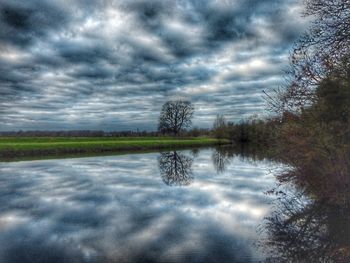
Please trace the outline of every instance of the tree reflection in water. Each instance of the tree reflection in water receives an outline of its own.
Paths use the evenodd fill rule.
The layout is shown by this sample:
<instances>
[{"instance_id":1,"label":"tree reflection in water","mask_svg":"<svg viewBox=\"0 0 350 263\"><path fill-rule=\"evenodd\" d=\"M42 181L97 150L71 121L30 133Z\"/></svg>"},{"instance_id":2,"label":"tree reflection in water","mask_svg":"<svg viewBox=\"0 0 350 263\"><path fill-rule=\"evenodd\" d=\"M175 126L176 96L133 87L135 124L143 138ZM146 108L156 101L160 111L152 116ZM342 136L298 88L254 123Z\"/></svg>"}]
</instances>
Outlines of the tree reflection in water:
<instances>
[{"instance_id":1,"label":"tree reflection in water","mask_svg":"<svg viewBox=\"0 0 350 263\"><path fill-rule=\"evenodd\" d=\"M213 165L217 173L221 173L225 172L226 168L231 162L232 158L234 157L234 153L231 148L225 147L218 147L213 151L212 156Z\"/></svg>"},{"instance_id":2,"label":"tree reflection in water","mask_svg":"<svg viewBox=\"0 0 350 263\"><path fill-rule=\"evenodd\" d=\"M274 210L266 220L261 231L266 232L266 237L261 243L264 251L268 251L268 262L350 262L350 177L349 170L350 163L349 156L345 150L344 155L317 155L308 162L295 159L290 161L294 168L277 175L283 189L270 191L270 195L275 193L277 197ZM296 191L291 191L291 187Z\"/></svg>"},{"instance_id":3,"label":"tree reflection in water","mask_svg":"<svg viewBox=\"0 0 350 263\"><path fill-rule=\"evenodd\" d=\"M159 159L159 164L161 176L164 183L170 186L185 186L190 184L193 180L193 173L192 168L193 158L184 154L180 153L176 151L166 152L160 154Z\"/></svg>"},{"instance_id":4,"label":"tree reflection in water","mask_svg":"<svg viewBox=\"0 0 350 263\"><path fill-rule=\"evenodd\" d=\"M215 169L217 173L221 173L225 172L228 165L232 162L233 158L238 158L243 161L247 162L251 162L253 163L258 160L263 160L266 158L265 154L260 152L255 148L248 145L242 145L244 144L234 147L232 145L216 147L213 151L211 158Z\"/></svg>"},{"instance_id":5,"label":"tree reflection in water","mask_svg":"<svg viewBox=\"0 0 350 263\"><path fill-rule=\"evenodd\" d=\"M346 207L330 203L325 200L305 200L303 196L282 194L278 200L277 207L270 217L267 218L265 226L268 236L264 243L264 250L269 252L268 262L350 262L349 247L350 249L350 230L349 226L350 218L350 213L349 206Z\"/></svg>"}]
</instances>

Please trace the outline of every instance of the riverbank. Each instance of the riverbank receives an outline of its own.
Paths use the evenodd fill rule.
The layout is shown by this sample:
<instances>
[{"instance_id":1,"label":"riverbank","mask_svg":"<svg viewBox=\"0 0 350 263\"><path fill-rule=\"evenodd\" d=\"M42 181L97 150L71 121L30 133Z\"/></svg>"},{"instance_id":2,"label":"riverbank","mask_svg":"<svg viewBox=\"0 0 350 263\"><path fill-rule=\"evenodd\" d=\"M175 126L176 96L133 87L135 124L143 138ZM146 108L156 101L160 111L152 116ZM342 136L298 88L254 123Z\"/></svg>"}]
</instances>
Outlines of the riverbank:
<instances>
[{"instance_id":1,"label":"riverbank","mask_svg":"<svg viewBox=\"0 0 350 263\"><path fill-rule=\"evenodd\" d=\"M0 137L0 158L2 159L35 156L66 154L96 153L141 150L156 149L165 149L181 147L190 147L205 146L226 144L230 141L206 137L190 138L160 137Z\"/></svg>"}]
</instances>

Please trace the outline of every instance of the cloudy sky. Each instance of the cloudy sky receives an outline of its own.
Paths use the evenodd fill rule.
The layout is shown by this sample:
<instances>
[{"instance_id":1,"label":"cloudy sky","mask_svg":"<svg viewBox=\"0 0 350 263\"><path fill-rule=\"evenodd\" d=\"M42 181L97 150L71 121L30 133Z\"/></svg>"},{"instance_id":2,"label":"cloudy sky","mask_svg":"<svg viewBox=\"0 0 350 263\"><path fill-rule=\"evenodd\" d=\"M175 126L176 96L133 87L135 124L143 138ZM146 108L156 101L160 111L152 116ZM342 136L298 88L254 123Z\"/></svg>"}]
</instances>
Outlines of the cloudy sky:
<instances>
[{"instance_id":1,"label":"cloudy sky","mask_svg":"<svg viewBox=\"0 0 350 263\"><path fill-rule=\"evenodd\" d=\"M278 87L284 81L282 72L288 64L288 57L293 43L307 27L307 22L300 15L302 8L299 0L127 0L0 0L0 130L55 129L101 129L108 130L143 129L156 130L160 108L165 101L179 98L191 100L195 107L194 125L200 127L210 127L217 113L224 114L229 120L236 121L254 114L263 114L265 105L261 91Z\"/></svg>"}]
</instances>

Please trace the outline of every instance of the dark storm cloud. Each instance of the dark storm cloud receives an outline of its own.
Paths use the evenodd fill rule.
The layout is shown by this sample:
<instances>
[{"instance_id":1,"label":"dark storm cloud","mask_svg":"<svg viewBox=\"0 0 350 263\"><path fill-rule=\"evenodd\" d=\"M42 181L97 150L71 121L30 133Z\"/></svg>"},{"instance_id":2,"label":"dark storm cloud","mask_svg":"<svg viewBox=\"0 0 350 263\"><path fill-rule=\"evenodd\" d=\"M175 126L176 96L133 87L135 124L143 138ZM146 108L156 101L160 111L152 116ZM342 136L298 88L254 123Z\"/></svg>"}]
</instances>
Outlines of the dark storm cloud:
<instances>
[{"instance_id":1,"label":"dark storm cloud","mask_svg":"<svg viewBox=\"0 0 350 263\"><path fill-rule=\"evenodd\" d=\"M57 5L55 5L53 1L24 1L13 0L9 1L1 1L0 12L1 21L0 36L1 41L7 43L18 46L26 46L28 45L37 38L44 37L51 30L56 30L65 25L68 19L67 15L61 7Z\"/></svg>"},{"instance_id":2,"label":"dark storm cloud","mask_svg":"<svg viewBox=\"0 0 350 263\"><path fill-rule=\"evenodd\" d=\"M100 1L62 0L55 1L41 0L26 1L14 0L0 0L0 130L33 129L132 129L136 128L155 129L160 107L168 99L184 98L192 100L196 108L194 123L199 126L209 126L217 113L226 114L229 119L236 120L262 112L264 104L261 98L263 89L277 87L282 81L282 70L286 67L288 54L292 43L306 27L307 23L300 18L300 3L296 0L201 1L197 0Z\"/></svg>"},{"instance_id":3,"label":"dark storm cloud","mask_svg":"<svg viewBox=\"0 0 350 263\"><path fill-rule=\"evenodd\" d=\"M132 1L127 5L127 10L136 14L137 19L145 29L161 38L163 42L172 52L175 56L180 58L193 56L201 52L208 51L208 48L214 48L224 44L224 42L254 35L249 29L249 24L251 17L249 13L242 13L241 9L219 7L215 5L210 1L148 1ZM193 40L187 35L190 30L197 27L201 29L200 39L194 46L189 43ZM171 27L167 22L170 18L175 18L185 26L188 31L181 31ZM192 37L196 37L195 32Z\"/></svg>"}]
</instances>

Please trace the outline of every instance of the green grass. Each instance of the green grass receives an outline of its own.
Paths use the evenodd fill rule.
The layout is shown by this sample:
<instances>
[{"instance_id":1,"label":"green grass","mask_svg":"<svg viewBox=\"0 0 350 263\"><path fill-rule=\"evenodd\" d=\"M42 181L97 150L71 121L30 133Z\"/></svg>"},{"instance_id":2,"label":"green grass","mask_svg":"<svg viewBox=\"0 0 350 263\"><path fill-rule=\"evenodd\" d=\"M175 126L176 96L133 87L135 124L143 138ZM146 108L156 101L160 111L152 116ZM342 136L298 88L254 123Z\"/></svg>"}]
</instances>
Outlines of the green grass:
<instances>
[{"instance_id":1,"label":"green grass","mask_svg":"<svg viewBox=\"0 0 350 263\"><path fill-rule=\"evenodd\" d=\"M43 154L76 153L100 152L124 150L162 149L172 147L180 147L213 145L227 143L227 141L206 137L190 138L158 137L119 137L121 138L111 137L21 137L17 138L11 137L0 137L0 157L23 156L34 154L38 155Z\"/></svg>"}]
</instances>

